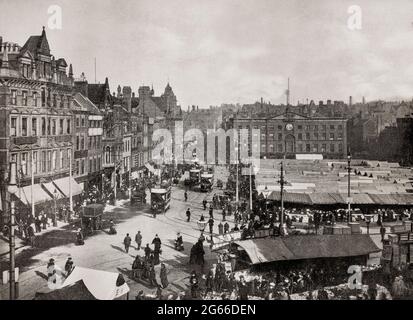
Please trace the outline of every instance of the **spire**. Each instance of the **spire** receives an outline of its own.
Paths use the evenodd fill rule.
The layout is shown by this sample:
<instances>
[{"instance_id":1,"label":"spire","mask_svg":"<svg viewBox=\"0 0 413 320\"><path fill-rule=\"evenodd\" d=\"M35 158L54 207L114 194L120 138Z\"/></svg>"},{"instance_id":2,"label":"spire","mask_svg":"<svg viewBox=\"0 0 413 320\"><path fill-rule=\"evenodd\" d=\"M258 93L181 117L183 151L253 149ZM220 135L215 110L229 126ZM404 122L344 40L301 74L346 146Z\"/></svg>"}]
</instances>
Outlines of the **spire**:
<instances>
[{"instance_id":1,"label":"spire","mask_svg":"<svg viewBox=\"0 0 413 320\"><path fill-rule=\"evenodd\" d=\"M71 63L69 66L69 77L73 77L73 68Z\"/></svg>"}]
</instances>

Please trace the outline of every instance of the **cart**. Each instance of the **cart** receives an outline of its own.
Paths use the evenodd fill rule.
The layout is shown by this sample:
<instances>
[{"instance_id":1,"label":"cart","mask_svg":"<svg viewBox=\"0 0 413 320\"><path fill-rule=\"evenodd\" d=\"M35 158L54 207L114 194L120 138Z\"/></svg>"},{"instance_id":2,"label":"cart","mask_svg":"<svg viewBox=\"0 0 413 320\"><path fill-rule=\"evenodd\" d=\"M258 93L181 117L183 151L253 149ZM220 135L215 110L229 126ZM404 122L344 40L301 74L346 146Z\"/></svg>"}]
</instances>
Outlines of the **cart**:
<instances>
[{"instance_id":1,"label":"cart","mask_svg":"<svg viewBox=\"0 0 413 320\"><path fill-rule=\"evenodd\" d=\"M150 190L151 194L151 208L154 213L164 213L170 208L171 194L171 187L167 187L165 188L162 187L158 188L153 188Z\"/></svg>"},{"instance_id":2,"label":"cart","mask_svg":"<svg viewBox=\"0 0 413 320\"><path fill-rule=\"evenodd\" d=\"M200 187L201 192L208 192L212 190L213 182L213 174L207 173L203 173L205 174L201 174L201 178Z\"/></svg>"},{"instance_id":3,"label":"cart","mask_svg":"<svg viewBox=\"0 0 413 320\"><path fill-rule=\"evenodd\" d=\"M92 233L98 230L102 230L102 218L104 209L104 205L100 204L91 204L84 207L83 208L81 215L81 222L82 230L85 230L87 234L88 233Z\"/></svg>"}]
</instances>

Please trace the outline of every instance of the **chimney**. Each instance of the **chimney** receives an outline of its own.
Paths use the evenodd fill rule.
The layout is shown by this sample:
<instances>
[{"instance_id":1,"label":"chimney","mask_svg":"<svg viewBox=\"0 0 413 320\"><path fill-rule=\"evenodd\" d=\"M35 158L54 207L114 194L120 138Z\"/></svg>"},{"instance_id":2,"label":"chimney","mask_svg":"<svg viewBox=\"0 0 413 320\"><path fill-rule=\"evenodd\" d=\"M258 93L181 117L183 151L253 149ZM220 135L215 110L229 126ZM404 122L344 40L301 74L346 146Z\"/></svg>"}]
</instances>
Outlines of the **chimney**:
<instances>
[{"instance_id":1,"label":"chimney","mask_svg":"<svg viewBox=\"0 0 413 320\"><path fill-rule=\"evenodd\" d=\"M352 105L352 96L349 96L349 107L353 106Z\"/></svg>"},{"instance_id":2,"label":"chimney","mask_svg":"<svg viewBox=\"0 0 413 320\"><path fill-rule=\"evenodd\" d=\"M319 102L319 106L323 106L323 100L320 100Z\"/></svg>"},{"instance_id":3,"label":"chimney","mask_svg":"<svg viewBox=\"0 0 413 320\"><path fill-rule=\"evenodd\" d=\"M127 86L124 86L122 91L123 97L123 99L126 104L127 109L130 114L131 112L131 106L132 92L131 87Z\"/></svg>"},{"instance_id":4,"label":"chimney","mask_svg":"<svg viewBox=\"0 0 413 320\"><path fill-rule=\"evenodd\" d=\"M327 106L331 106L331 100L327 100Z\"/></svg>"},{"instance_id":5,"label":"chimney","mask_svg":"<svg viewBox=\"0 0 413 320\"><path fill-rule=\"evenodd\" d=\"M362 99L362 104L364 105L366 102L364 95Z\"/></svg>"}]
</instances>

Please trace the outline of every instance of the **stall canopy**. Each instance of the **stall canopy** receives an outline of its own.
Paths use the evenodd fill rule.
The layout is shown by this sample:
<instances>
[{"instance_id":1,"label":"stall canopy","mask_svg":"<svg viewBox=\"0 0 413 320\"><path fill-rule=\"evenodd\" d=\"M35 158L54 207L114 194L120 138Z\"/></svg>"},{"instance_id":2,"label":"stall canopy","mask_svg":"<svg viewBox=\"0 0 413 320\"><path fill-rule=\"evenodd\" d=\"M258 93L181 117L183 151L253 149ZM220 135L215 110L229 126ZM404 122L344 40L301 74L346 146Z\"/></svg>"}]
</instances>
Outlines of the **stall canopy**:
<instances>
[{"instance_id":1,"label":"stall canopy","mask_svg":"<svg viewBox=\"0 0 413 320\"><path fill-rule=\"evenodd\" d=\"M337 203L336 199L329 194L327 193L310 193L309 196L310 199L312 204L317 205L336 205Z\"/></svg>"},{"instance_id":2,"label":"stall canopy","mask_svg":"<svg viewBox=\"0 0 413 320\"><path fill-rule=\"evenodd\" d=\"M254 239L233 242L238 246L245 250L249 257L252 264L258 264L270 262L293 260L300 260L322 258L332 258L349 257L364 256L375 252L379 252L380 250L367 234L358 234L354 235L312 235Z\"/></svg>"},{"instance_id":3,"label":"stall canopy","mask_svg":"<svg viewBox=\"0 0 413 320\"><path fill-rule=\"evenodd\" d=\"M66 177L64 178L58 179L53 181L53 182L58 189L63 193L65 197L69 197L70 196L70 192L69 191L71 186L72 194L74 196L81 194L83 190L83 186L76 182L74 178Z\"/></svg>"},{"instance_id":4,"label":"stall canopy","mask_svg":"<svg viewBox=\"0 0 413 320\"><path fill-rule=\"evenodd\" d=\"M33 200L34 204L38 204L46 201L53 200L49 194L42 188L40 184L34 184L33 187ZM31 190L32 186L30 185L20 188L19 188L18 192L15 194L23 203L27 205L31 205L32 201L31 200L32 191Z\"/></svg>"},{"instance_id":5,"label":"stall canopy","mask_svg":"<svg viewBox=\"0 0 413 320\"><path fill-rule=\"evenodd\" d=\"M113 300L121 297L129 292L129 288L121 275L117 273L85 268L76 266L60 288L50 292L37 294L37 299L46 300L55 300L59 299L68 300Z\"/></svg>"}]
</instances>

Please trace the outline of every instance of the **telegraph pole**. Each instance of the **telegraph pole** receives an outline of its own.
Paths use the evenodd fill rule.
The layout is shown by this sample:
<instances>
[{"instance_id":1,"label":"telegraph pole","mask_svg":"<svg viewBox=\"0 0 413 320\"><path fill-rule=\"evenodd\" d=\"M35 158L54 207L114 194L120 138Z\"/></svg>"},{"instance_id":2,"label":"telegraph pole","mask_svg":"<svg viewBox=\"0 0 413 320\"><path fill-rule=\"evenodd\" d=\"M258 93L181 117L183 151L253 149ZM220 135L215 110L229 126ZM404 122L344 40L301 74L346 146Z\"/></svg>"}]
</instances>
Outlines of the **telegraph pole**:
<instances>
[{"instance_id":1,"label":"telegraph pole","mask_svg":"<svg viewBox=\"0 0 413 320\"><path fill-rule=\"evenodd\" d=\"M15 222L15 204L14 199L10 198L10 213L9 246L10 253L9 274L9 286L10 300L16 300L16 293L15 270L15 236L14 232ZM9 182L8 191L12 197L16 193L17 189L16 181L17 169L15 162L11 162L10 165Z\"/></svg>"},{"instance_id":2,"label":"telegraph pole","mask_svg":"<svg viewBox=\"0 0 413 320\"><path fill-rule=\"evenodd\" d=\"M281 170L279 184L280 182L280 194L281 206L280 221L280 225L279 227L281 236L284 235L284 194L283 196L284 190L284 186L286 182L284 179L284 175L283 162L281 162Z\"/></svg>"},{"instance_id":3,"label":"telegraph pole","mask_svg":"<svg viewBox=\"0 0 413 320\"><path fill-rule=\"evenodd\" d=\"M348 205L348 222L351 222L351 199L350 195L351 187L350 181L351 169L351 156L349 152L347 157L348 163L348 195L347 193L348 197L347 199Z\"/></svg>"}]
</instances>

